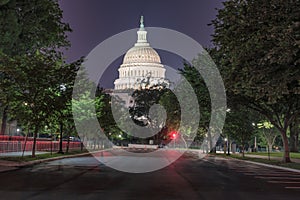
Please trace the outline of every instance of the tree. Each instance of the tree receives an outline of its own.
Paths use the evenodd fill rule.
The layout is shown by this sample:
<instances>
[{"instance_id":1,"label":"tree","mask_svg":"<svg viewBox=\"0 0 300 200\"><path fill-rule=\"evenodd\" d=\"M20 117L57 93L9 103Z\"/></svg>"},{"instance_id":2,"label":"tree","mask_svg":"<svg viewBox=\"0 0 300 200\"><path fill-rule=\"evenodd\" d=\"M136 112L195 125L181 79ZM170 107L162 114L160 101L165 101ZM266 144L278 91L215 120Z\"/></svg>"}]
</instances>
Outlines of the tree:
<instances>
[{"instance_id":1,"label":"tree","mask_svg":"<svg viewBox=\"0 0 300 200\"><path fill-rule=\"evenodd\" d=\"M255 127L252 125L255 124L257 119L255 113L251 110L243 106L233 105L231 105L230 110L227 114L226 120L224 128L224 134L235 140L237 142L242 146L242 154L244 158L245 145L246 146L254 135Z\"/></svg>"},{"instance_id":2,"label":"tree","mask_svg":"<svg viewBox=\"0 0 300 200\"><path fill-rule=\"evenodd\" d=\"M160 139L169 139L170 137L170 133L174 131L177 132L179 128L181 119L181 111L179 103L177 98L175 94L170 90L165 90L165 92L160 97L158 102L161 105L165 108L167 115L166 122L165 120L165 125L162 129L160 133ZM182 134L179 135L182 136Z\"/></svg>"},{"instance_id":3,"label":"tree","mask_svg":"<svg viewBox=\"0 0 300 200\"><path fill-rule=\"evenodd\" d=\"M129 108L130 118L137 126L131 126L130 132L134 135L139 136L135 133L139 133L142 131L140 128L144 127L143 136L150 138L151 133L156 133L154 137L153 137L157 144L163 138L161 129L171 124L166 124L166 119L163 112L162 113L159 106L165 106L161 104L161 99L169 90L163 85L154 85L156 86L146 87L142 89L136 90L133 92L132 97L134 100L134 105ZM168 115L169 111L166 107L164 108L167 109L166 114ZM177 105L172 105L175 107Z\"/></svg>"},{"instance_id":4,"label":"tree","mask_svg":"<svg viewBox=\"0 0 300 200\"><path fill-rule=\"evenodd\" d=\"M225 120L226 110L226 98L225 89L223 84L220 80L219 72L216 67L214 62L209 55L207 51L203 50L192 62L192 65L185 64L184 69L180 71L187 80L193 89L193 92L187 92L183 91L181 92L187 94L184 96L190 96L194 92L197 97L198 105L195 105L195 103L188 103L193 105L191 110L188 111L193 115L198 113L197 112L201 115L199 122L199 127L196 133L201 135L200 138L206 137L208 141L209 148L211 151L215 151L215 148L213 148L214 143L218 140L219 136L222 132L223 124ZM187 98L186 101L191 102L191 99ZM197 120L190 119L196 122Z\"/></svg>"},{"instance_id":5,"label":"tree","mask_svg":"<svg viewBox=\"0 0 300 200\"><path fill-rule=\"evenodd\" d=\"M227 91L239 99L239 103L262 114L280 131L284 146L284 153L283 162L290 162L288 139L287 130L299 114L300 110L300 81L299 54L299 22L298 17L300 6L300 2L296 0L285 1L281 0L272 0L268 1L260 0L230 0L223 3L225 7L218 11L217 18L211 23L215 28L215 32L213 36L213 41L215 46L214 53L215 61L219 64L224 80Z\"/></svg>"},{"instance_id":6,"label":"tree","mask_svg":"<svg viewBox=\"0 0 300 200\"><path fill-rule=\"evenodd\" d=\"M63 63L62 66L59 71L60 71L59 76L57 76L59 82L60 80L59 90L56 90L56 96L54 96L55 108L52 113L52 119L54 119L54 121L60 125L60 140L59 153L63 153L62 147L63 135L63 130L64 124L68 126L70 128L68 132L67 139L67 152L69 149L69 142L70 134L71 130L75 130L75 127L74 122L72 118L72 97L73 87L76 76L79 69L79 67L83 61L83 58L80 59L70 64Z\"/></svg>"},{"instance_id":7,"label":"tree","mask_svg":"<svg viewBox=\"0 0 300 200\"><path fill-rule=\"evenodd\" d=\"M34 53L38 49L49 49L53 50L62 47L68 46L69 42L67 39L66 32L72 31L67 23L62 22L62 11L59 7L58 0L1 0L0 3L0 51L10 56L30 53Z\"/></svg>"},{"instance_id":8,"label":"tree","mask_svg":"<svg viewBox=\"0 0 300 200\"><path fill-rule=\"evenodd\" d=\"M70 26L62 21L62 11L61 11L57 0L25 0L27 1L19 0L0 0L0 64L2 67L0 70L0 105L2 108L2 125L0 134L5 134L6 124L9 112L8 102L12 101L11 97L15 95L13 90L9 90L7 86L8 77L6 73L9 67L8 64L3 61L6 55L12 59L16 56L20 56L16 59L25 58L24 62L29 59L24 55L33 55L37 51L60 54L57 49L68 46L69 42L67 39L66 32L71 31Z\"/></svg>"},{"instance_id":9,"label":"tree","mask_svg":"<svg viewBox=\"0 0 300 200\"><path fill-rule=\"evenodd\" d=\"M112 142L120 139L119 135L123 135L122 131L115 122L111 107L112 103L112 97L104 91L104 89L99 86L98 85L96 92L95 96L96 96L95 106L96 112L96 116L98 120L102 130L105 135L105 137L101 134L97 136L97 140L101 143L101 146L105 148L108 144L108 140L105 140L106 137ZM114 106L118 107L114 109L117 111L119 111L123 108L122 103L118 101L118 103L114 104ZM114 100L117 101L116 99Z\"/></svg>"},{"instance_id":10,"label":"tree","mask_svg":"<svg viewBox=\"0 0 300 200\"><path fill-rule=\"evenodd\" d=\"M277 131L275 130L273 125L269 122L267 121L263 121L265 122L259 123L257 124L258 128L263 130L262 131L264 137L267 142L268 148L268 155L270 161L270 151L272 151L272 147L278 135Z\"/></svg>"},{"instance_id":11,"label":"tree","mask_svg":"<svg viewBox=\"0 0 300 200\"><path fill-rule=\"evenodd\" d=\"M91 118L96 118L96 113L94 113L92 109L95 104L95 100L90 97L91 94L87 91L85 93L81 94L80 99L76 98L72 98L72 106L74 117L75 119L76 117L76 124L77 130L79 130L80 131L79 136L80 134L81 141L87 143L89 140L94 138L97 131L94 126L93 126Z\"/></svg>"},{"instance_id":12,"label":"tree","mask_svg":"<svg viewBox=\"0 0 300 200\"><path fill-rule=\"evenodd\" d=\"M66 75L72 73L70 70L69 65L65 64L54 55L37 52L37 53L30 55L16 56L12 59L7 56L3 60L9 70L7 73L9 85L10 85L8 89L14 92L12 96L10 96L11 101L8 104L10 115L20 123L32 126L34 131L34 142L32 152L32 156L35 157L35 147L37 135L40 129L45 126L48 119L52 114L62 107L56 102L57 96L60 92L61 82Z\"/></svg>"},{"instance_id":13,"label":"tree","mask_svg":"<svg viewBox=\"0 0 300 200\"><path fill-rule=\"evenodd\" d=\"M191 65L187 63L184 63L184 68L180 69L180 73L184 76L191 85L193 87L194 91L197 96L198 102L200 108L201 114L201 119L199 123L199 127L197 131L197 134L196 139L202 141L206 134L208 136L209 148L210 151L213 150L213 147L211 135L209 128L211 116L211 101L209 92L207 88L207 86L203 78L199 73L196 68ZM209 65L204 64L206 66L203 66L203 61L204 63L205 61L205 57L200 55L194 62L194 64L198 62L202 63L197 65L199 65L204 67L209 67Z\"/></svg>"}]
</instances>

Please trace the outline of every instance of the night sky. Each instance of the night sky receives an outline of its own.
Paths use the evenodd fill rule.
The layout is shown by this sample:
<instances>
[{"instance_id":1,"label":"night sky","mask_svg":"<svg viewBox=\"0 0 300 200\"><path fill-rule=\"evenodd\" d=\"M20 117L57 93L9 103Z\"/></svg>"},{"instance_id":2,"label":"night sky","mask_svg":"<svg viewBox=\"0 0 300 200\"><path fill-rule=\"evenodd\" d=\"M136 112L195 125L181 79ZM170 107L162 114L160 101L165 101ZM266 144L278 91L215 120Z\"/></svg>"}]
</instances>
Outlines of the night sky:
<instances>
[{"instance_id":1,"label":"night sky","mask_svg":"<svg viewBox=\"0 0 300 200\"><path fill-rule=\"evenodd\" d=\"M60 5L63 12L64 21L70 24L73 32L68 34L71 46L65 53L68 61L74 61L82 56L86 56L93 48L106 39L116 34L129 29L138 28L140 16L143 15L145 19L145 27L160 27L172 29L183 33L191 37L198 42L204 47L208 47L212 45L210 41L213 31L213 27L208 25L216 16L217 12L216 8L222 8L222 4L223 0L144 0L146 1L139 0L60 0ZM117 77L117 70L122 61L122 56L107 69L105 76L101 78L100 82L103 87L112 88L114 79ZM171 66L176 69L182 67L182 59L168 52L158 51L164 64Z\"/></svg>"}]
</instances>

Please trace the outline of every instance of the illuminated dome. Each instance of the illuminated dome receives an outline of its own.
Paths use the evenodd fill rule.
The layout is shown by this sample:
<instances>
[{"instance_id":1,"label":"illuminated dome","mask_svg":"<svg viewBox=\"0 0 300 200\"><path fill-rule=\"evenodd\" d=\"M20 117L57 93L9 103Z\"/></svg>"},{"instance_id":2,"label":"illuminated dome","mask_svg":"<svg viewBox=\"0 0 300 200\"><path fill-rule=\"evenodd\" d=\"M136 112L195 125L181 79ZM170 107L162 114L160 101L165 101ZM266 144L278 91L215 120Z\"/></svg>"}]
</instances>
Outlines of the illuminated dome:
<instances>
[{"instance_id":1,"label":"illuminated dome","mask_svg":"<svg viewBox=\"0 0 300 200\"><path fill-rule=\"evenodd\" d=\"M163 64L161 64L161 60L159 55L150 45L147 40L147 32L144 27L143 21L143 17L141 17L139 30L137 32L137 41L132 48L128 50L124 57L123 62L118 70L119 72L119 76L114 83L115 87L115 91L118 91L134 89L145 88L157 85L167 85L170 83L165 78L165 69Z\"/></svg>"},{"instance_id":2,"label":"illuminated dome","mask_svg":"<svg viewBox=\"0 0 300 200\"><path fill-rule=\"evenodd\" d=\"M160 57L158 54L152 47L148 46L135 46L130 49L129 49L125 55L123 62L123 64L140 63L159 63L160 65L161 61Z\"/></svg>"}]
</instances>

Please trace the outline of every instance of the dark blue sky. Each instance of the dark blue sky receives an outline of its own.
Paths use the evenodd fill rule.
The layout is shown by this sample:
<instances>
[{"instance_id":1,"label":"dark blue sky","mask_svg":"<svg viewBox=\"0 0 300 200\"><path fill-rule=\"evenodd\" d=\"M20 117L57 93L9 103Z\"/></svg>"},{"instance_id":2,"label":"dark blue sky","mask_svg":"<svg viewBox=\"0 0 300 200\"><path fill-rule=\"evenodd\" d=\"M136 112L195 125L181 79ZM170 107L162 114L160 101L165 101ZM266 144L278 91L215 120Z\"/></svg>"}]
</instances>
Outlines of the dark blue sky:
<instances>
[{"instance_id":1,"label":"dark blue sky","mask_svg":"<svg viewBox=\"0 0 300 200\"><path fill-rule=\"evenodd\" d=\"M213 27L207 25L216 17L217 12L216 8L221 8L223 0L134 0L60 0L60 6L63 11L64 21L70 24L73 32L68 35L72 45L66 53L67 60L72 61L86 55L96 46L103 41L111 36L123 31L139 27L139 19L142 14L145 18L145 26L154 27L160 27L172 29L179 31L191 37L200 43L204 47L211 46L211 35L213 32ZM104 87L112 87L113 80L117 75L117 69L119 64L121 64L121 58L114 62L107 71L108 76L102 80ZM163 52L159 52L161 55L163 63L178 68L174 65L181 65L182 61L180 59Z\"/></svg>"}]
</instances>

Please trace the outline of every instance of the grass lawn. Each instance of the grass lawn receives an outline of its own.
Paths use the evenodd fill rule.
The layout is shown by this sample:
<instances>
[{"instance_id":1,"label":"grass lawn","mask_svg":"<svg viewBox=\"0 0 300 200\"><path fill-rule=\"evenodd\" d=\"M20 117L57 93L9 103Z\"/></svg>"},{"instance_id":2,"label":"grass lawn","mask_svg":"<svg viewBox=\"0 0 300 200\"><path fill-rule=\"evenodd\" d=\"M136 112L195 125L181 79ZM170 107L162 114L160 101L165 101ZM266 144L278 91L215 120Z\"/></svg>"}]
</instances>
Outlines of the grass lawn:
<instances>
[{"instance_id":1,"label":"grass lawn","mask_svg":"<svg viewBox=\"0 0 300 200\"><path fill-rule=\"evenodd\" d=\"M252 153L247 153L245 154L253 155L257 155L268 156L268 153L266 152L250 152ZM271 151L270 156L275 157L283 157L283 152L272 152ZM292 158L296 158L300 159L300 153L292 153L291 151L290 156Z\"/></svg>"},{"instance_id":2,"label":"grass lawn","mask_svg":"<svg viewBox=\"0 0 300 200\"><path fill-rule=\"evenodd\" d=\"M31 157L31 155L21 157L21 156L2 157L0 159L3 160L18 162L26 162L36 160L51 158L56 157L62 156L71 155L79 154L89 152L86 150L81 151L79 150L75 150L67 153L62 154L54 153L48 153L36 155L36 157Z\"/></svg>"}]
</instances>

